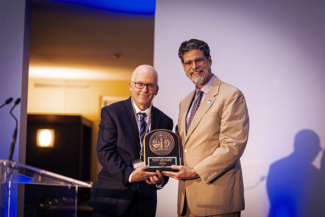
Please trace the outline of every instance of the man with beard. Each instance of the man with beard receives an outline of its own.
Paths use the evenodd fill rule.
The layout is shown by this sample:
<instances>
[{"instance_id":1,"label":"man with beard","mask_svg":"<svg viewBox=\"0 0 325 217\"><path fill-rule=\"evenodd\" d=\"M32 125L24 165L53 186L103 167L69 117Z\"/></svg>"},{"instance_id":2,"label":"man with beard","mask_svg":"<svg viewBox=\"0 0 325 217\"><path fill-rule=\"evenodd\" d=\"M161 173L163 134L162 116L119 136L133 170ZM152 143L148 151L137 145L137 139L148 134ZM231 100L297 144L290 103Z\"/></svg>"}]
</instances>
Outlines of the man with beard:
<instances>
[{"instance_id":1,"label":"man with beard","mask_svg":"<svg viewBox=\"0 0 325 217\"><path fill-rule=\"evenodd\" d=\"M178 132L181 142L183 151L182 156L183 166L177 166L173 165L172 168L180 171L174 172L164 171L162 174L179 180L178 203L178 216L205 216L238 217L245 208L244 199L244 193L242 173L240 159L243 153L248 139L249 121L245 98L240 90L222 81L212 73L211 69L212 61L208 44L200 40L192 39L182 43L179 49L179 56L186 74L196 86L196 89L182 99L179 105Z\"/></svg>"}]
</instances>

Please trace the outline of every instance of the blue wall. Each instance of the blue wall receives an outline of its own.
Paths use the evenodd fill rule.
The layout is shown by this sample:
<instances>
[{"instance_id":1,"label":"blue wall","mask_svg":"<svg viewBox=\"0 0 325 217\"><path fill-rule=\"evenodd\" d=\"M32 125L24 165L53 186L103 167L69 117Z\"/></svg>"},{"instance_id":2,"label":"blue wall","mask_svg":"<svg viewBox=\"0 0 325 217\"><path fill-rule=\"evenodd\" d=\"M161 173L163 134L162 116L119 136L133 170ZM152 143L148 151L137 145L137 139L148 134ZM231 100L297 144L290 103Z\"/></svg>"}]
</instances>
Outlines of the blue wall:
<instances>
[{"instance_id":1,"label":"blue wall","mask_svg":"<svg viewBox=\"0 0 325 217\"><path fill-rule=\"evenodd\" d=\"M27 110L27 93L28 77L30 25L30 9L26 1L27 0L1 0L0 3L0 104L4 103L6 99L10 97L22 99L21 103L14 109L13 114L18 118L18 132L13 160L24 163L25 157L25 150ZM9 112L13 105L13 101L11 104L1 108L0 113L0 159L7 159L8 157L11 140L15 126L15 120L10 116ZM17 213L18 187L15 183L12 188L11 201L11 216L20 216L20 213Z\"/></svg>"}]
</instances>

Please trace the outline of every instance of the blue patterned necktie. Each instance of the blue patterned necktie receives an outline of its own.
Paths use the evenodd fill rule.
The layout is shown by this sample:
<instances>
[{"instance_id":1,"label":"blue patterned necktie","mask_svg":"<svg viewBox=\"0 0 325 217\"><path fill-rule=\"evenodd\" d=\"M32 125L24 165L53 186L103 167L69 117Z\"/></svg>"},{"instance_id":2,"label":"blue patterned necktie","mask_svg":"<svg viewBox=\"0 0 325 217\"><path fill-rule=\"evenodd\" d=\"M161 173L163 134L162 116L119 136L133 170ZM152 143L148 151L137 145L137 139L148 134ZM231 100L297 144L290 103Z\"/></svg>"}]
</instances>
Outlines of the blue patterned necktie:
<instances>
[{"instance_id":1,"label":"blue patterned necktie","mask_svg":"<svg viewBox=\"0 0 325 217\"><path fill-rule=\"evenodd\" d=\"M193 105L190 116L188 122L186 126L186 134L194 117L196 112L198 109L200 105L202 98L203 94L204 93L200 90L199 89L198 96L194 102Z\"/></svg>"},{"instance_id":2,"label":"blue patterned necktie","mask_svg":"<svg viewBox=\"0 0 325 217\"><path fill-rule=\"evenodd\" d=\"M141 143L142 144L143 139L146 133L146 129L147 125L144 119L145 119L146 115L147 117L146 113L138 113L139 117L140 133L139 131L140 135Z\"/></svg>"}]
</instances>

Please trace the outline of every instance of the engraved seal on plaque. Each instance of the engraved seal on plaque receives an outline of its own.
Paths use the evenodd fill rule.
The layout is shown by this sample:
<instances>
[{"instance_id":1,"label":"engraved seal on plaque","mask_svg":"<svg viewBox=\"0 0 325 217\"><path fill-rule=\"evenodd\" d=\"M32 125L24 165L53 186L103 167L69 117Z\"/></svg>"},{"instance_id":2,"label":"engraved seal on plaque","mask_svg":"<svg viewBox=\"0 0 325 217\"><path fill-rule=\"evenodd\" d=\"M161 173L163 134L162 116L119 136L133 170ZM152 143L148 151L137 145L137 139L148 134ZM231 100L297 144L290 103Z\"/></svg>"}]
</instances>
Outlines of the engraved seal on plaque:
<instances>
[{"instance_id":1,"label":"engraved seal on plaque","mask_svg":"<svg viewBox=\"0 0 325 217\"><path fill-rule=\"evenodd\" d=\"M157 155L161 156L168 155L174 149L175 143L173 136L168 133L169 132L158 131L152 135L149 141L149 147L151 151Z\"/></svg>"}]
</instances>

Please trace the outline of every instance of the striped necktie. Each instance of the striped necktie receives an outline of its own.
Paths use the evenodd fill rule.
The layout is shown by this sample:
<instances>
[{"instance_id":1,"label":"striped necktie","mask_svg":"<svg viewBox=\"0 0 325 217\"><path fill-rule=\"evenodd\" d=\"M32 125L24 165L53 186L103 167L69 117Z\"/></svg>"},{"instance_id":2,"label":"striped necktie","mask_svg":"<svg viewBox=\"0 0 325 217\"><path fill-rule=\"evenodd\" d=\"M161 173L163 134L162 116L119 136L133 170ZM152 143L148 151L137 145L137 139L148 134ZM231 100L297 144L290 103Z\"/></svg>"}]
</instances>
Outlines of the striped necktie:
<instances>
[{"instance_id":1,"label":"striped necktie","mask_svg":"<svg viewBox=\"0 0 325 217\"><path fill-rule=\"evenodd\" d=\"M203 94L204 93L200 90L199 89L198 96L194 102L192 108L191 112L186 128L186 134L194 117L196 112L198 109L200 105L202 98Z\"/></svg>"},{"instance_id":2,"label":"striped necktie","mask_svg":"<svg viewBox=\"0 0 325 217\"><path fill-rule=\"evenodd\" d=\"M140 113L139 111L138 116L139 114L139 120L140 130L139 134L140 132L141 144L142 142L144 137L146 133L146 129L147 125L144 119L145 119L146 115L147 117L146 113Z\"/></svg>"}]
</instances>

